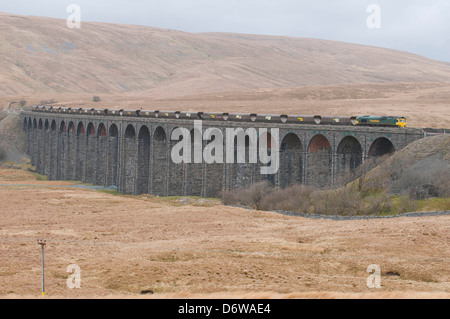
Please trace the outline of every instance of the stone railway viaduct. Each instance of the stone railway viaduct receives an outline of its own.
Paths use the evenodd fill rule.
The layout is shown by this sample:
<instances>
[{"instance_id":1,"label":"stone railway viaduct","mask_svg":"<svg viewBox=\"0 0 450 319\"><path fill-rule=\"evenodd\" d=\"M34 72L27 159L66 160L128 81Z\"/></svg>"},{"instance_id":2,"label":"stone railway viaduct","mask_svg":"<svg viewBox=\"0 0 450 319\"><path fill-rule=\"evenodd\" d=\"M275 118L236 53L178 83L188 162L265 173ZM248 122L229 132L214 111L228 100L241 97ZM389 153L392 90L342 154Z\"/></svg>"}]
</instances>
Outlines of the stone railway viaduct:
<instances>
[{"instance_id":1,"label":"stone railway viaduct","mask_svg":"<svg viewBox=\"0 0 450 319\"><path fill-rule=\"evenodd\" d=\"M153 194L161 196L190 196L217 197L221 191L239 188L246 188L259 181L266 180L275 187L283 188L295 184L305 184L321 187L332 185L338 176L348 170L353 170L369 158L395 152L417 139L425 137L421 129L389 127L373 127L348 125L314 124L302 124L283 121L279 115L266 116L259 120L259 116L240 116L226 114L203 116L202 131L212 127L222 130L226 144L225 128L258 128L279 128L280 162L278 173L270 175L260 175L260 163L212 163L185 163L175 164L171 159L171 150L178 141L171 141L172 130L182 127L189 129L193 135L194 125L193 117L200 118L202 113L76 109L33 107L32 111L22 111L23 127L27 134L27 151L38 173L47 175L50 180L76 180L108 187L114 185L121 194ZM270 133L258 138L267 138L270 146ZM247 140L246 148L252 147ZM209 141L202 141L204 147Z\"/></svg>"}]
</instances>

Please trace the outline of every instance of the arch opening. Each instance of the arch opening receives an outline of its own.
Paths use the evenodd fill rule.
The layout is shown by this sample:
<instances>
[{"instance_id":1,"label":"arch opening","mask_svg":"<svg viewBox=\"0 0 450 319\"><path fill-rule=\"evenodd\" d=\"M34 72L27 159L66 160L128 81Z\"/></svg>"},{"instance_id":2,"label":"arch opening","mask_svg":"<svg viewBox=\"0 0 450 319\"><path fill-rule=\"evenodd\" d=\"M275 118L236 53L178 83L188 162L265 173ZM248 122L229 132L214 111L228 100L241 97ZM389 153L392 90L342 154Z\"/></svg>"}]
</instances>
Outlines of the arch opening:
<instances>
[{"instance_id":1,"label":"arch opening","mask_svg":"<svg viewBox=\"0 0 450 319\"><path fill-rule=\"evenodd\" d=\"M331 145L327 138L323 134L318 134L313 137L310 142L308 147L307 168L307 184L320 188L323 188L331 185L332 177L332 152Z\"/></svg>"},{"instance_id":2,"label":"arch opening","mask_svg":"<svg viewBox=\"0 0 450 319\"><path fill-rule=\"evenodd\" d=\"M281 144L280 151L280 187L283 188L303 183L303 146L299 138L296 134L292 133L288 133L284 138Z\"/></svg>"},{"instance_id":3,"label":"arch opening","mask_svg":"<svg viewBox=\"0 0 450 319\"><path fill-rule=\"evenodd\" d=\"M117 187L118 177L118 146L119 142L118 135L119 137L118 129L116 124L112 124L109 129L109 135L107 143L107 162L106 167L107 165L106 178L106 186L113 186Z\"/></svg>"},{"instance_id":4,"label":"arch opening","mask_svg":"<svg viewBox=\"0 0 450 319\"><path fill-rule=\"evenodd\" d=\"M163 127L159 126L154 132L153 139L153 153L152 182L152 193L156 195L162 196L166 196L168 159L167 156L167 140L166 133Z\"/></svg>"},{"instance_id":5,"label":"arch opening","mask_svg":"<svg viewBox=\"0 0 450 319\"><path fill-rule=\"evenodd\" d=\"M202 161L203 143L202 132L197 129L191 129L190 134L190 140L191 154L190 163L186 165L186 196L202 196L203 176L203 159ZM202 151L199 152L195 152L196 148Z\"/></svg>"},{"instance_id":6,"label":"arch opening","mask_svg":"<svg viewBox=\"0 0 450 319\"><path fill-rule=\"evenodd\" d=\"M136 182L136 173L137 175L136 166L137 162L136 158L137 154L137 143L135 138L136 136L135 130L133 125L129 124L125 131L125 140L123 144L124 146L124 156L123 181L122 188L124 193L129 194L134 194L136 190L135 188Z\"/></svg>"},{"instance_id":7,"label":"arch opening","mask_svg":"<svg viewBox=\"0 0 450 319\"><path fill-rule=\"evenodd\" d=\"M172 160L169 160L169 177L168 184L169 182L168 191L168 196L178 196L183 193L184 185L185 167L186 163L182 162L180 163L176 163ZM181 135L178 140L171 140L174 135L173 132L178 128L173 128L173 129L170 135L171 137L168 142L170 145L170 155L172 152L174 147L178 144L183 141L183 136ZM184 156L184 146L179 152L178 156Z\"/></svg>"},{"instance_id":8,"label":"arch opening","mask_svg":"<svg viewBox=\"0 0 450 319\"><path fill-rule=\"evenodd\" d=\"M149 193L149 175L150 171L149 167L150 163L150 132L147 126L144 125L140 128L138 136L138 164L137 185L137 194L145 194Z\"/></svg>"},{"instance_id":9,"label":"arch opening","mask_svg":"<svg viewBox=\"0 0 450 319\"><path fill-rule=\"evenodd\" d=\"M97 132L97 136L100 137L106 137L107 135L106 128L104 124L102 123L101 123L98 128Z\"/></svg>"},{"instance_id":10,"label":"arch opening","mask_svg":"<svg viewBox=\"0 0 450 319\"><path fill-rule=\"evenodd\" d=\"M361 144L359 142L355 137L351 136L345 136L339 144L337 149L336 164L336 176L356 170L362 163L362 157L363 153Z\"/></svg>"},{"instance_id":11,"label":"arch opening","mask_svg":"<svg viewBox=\"0 0 450 319\"><path fill-rule=\"evenodd\" d=\"M380 137L375 140L372 144L369 150L368 156L371 157L380 157L386 155L391 155L395 153L395 149L394 146L390 140L384 137Z\"/></svg>"}]
</instances>

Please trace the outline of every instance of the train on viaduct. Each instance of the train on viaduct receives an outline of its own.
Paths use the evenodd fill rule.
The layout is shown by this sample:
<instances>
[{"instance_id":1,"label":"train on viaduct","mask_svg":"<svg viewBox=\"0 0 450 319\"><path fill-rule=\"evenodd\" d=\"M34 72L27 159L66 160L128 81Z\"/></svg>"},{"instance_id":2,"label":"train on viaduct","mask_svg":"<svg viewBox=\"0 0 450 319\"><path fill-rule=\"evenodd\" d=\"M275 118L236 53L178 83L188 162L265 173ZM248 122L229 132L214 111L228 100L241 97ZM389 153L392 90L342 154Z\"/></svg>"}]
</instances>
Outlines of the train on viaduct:
<instances>
[{"instance_id":1,"label":"train on viaduct","mask_svg":"<svg viewBox=\"0 0 450 319\"><path fill-rule=\"evenodd\" d=\"M296 184L304 184L322 188L333 185L342 173L355 169L369 158L394 153L414 141L424 137L423 130L413 128L357 126L352 119L319 117L275 115L181 112L54 108L39 106L27 111L22 111L23 127L27 135L27 151L37 172L48 176L49 180L71 180L117 188L118 192L125 194L152 194L160 196L189 196L218 197L222 191L247 187L265 179L273 187L283 188ZM261 163L238 162L208 163L204 162L176 163L171 159L171 151L178 141L171 139L172 133L177 128L186 128L194 135L195 121L202 120L202 129L215 128L223 132L229 128L266 128L268 133L258 139L267 139L267 148L271 147L270 129L278 128L279 168L276 173L263 175L260 171ZM246 139L245 148L252 147Z\"/></svg>"}]
</instances>

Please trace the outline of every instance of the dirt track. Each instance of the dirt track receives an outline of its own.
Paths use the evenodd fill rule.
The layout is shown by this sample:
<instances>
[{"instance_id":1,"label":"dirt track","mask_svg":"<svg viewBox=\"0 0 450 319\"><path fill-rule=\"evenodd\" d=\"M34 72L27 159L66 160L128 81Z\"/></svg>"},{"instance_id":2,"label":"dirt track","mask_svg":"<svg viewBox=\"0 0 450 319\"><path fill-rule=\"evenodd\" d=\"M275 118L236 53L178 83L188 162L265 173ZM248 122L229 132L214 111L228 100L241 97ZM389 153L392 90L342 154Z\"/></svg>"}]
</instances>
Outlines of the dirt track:
<instances>
[{"instance_id":1,"label":"dirt track","mask_svg":"<svg viewBox=\"0 0 450 319\"><path fill-rule=\"evenodd\" d=\"M49 240L46 250L46 288L48 297L139 297L142 290L153 290L153 298L189 297L262 298L368 298L373 297L450 298L449 271L449 238L450 216L443 216L353 221L314 220L222 206L213 201L198 200L186 205L183 200L155 198L147 195L138 197L112 195L92 190L22 186L0 186L2 218L0 222L0 297L40 297L40 249L36 241L37 237ZM49 183L36 181L27 173L2 169L0 176L0 184ZM376 263L382 268L381 289L369 290L366 285L367 267ZM82 289L67 289L67 266L75 263L81 267Z\"/></svg>"}]
</instances>

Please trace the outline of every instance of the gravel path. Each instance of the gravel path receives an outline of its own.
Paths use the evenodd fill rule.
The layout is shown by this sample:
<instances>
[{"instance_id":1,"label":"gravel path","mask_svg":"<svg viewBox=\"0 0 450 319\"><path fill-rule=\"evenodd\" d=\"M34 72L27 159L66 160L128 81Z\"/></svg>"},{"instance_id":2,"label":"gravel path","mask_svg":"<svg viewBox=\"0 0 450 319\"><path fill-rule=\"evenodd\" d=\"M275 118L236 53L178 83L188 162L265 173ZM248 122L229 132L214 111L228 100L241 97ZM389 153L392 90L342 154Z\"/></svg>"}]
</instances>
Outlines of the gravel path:
<instances>
[{"instance_id":1,"label":"gravel path","mask_svg":"<svg viewBox=\"0 0 450 319\"><path fill-rule=\"evenodd\" d=\"M410 212L396 215L384 216L373 216L369 215L355 216L339 216L335 215L313 214L308 214L304 213L287 211L278 210L276 211L268 211L272 212L287 216L301 217L305 218L314 219L342 220L360 220L379 219L383 219L405 217L414 217L435 216L439 216L450 215L450 210L442 211L416 212ZM229 206L247 209L254 210L253 208L241 205L227 205Z\"/></svg>"},{"instance_id":2,"label":"gravel path","mask_svg":"<svg viewBox=\"0 0 450 319\"><path fill-rule=\"evenodd\" d=\"M437 216L450 215L450 211L442 211L420 212L412 212L401 214L389 216L341 216L329 215L311 214L307 214L295 212L281 211L273 211L283 215L291 216L295 216L313 219L318 219L341 220L357 220L380 219L394 218L405 217L416 217L433 216Z\"/></svg>"},{"instance_id":3,"label":"gravel path","mask_svg":"<svg viewBox=\"0 0 450 319\"><path fill-rule=\"evenodd\" d=\"M29 187L36 187L55 188L81 188L85 189L104 190L109 190L114 189L109 187L108 188L101 186L81 185L48 185L28 184L0 184L0 186L10 186Z\"/></svg>"}]
</instances>

